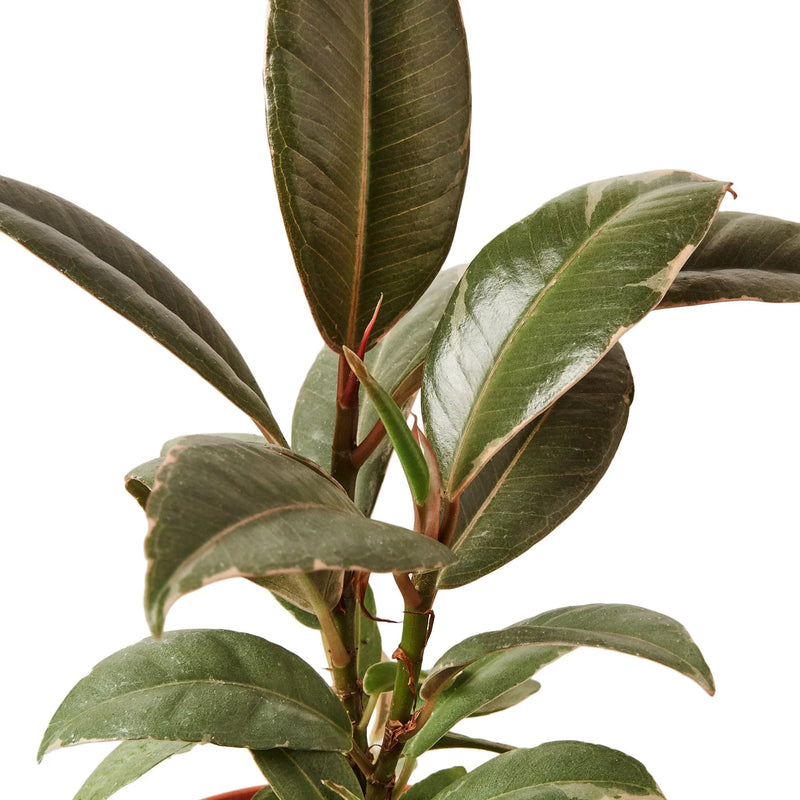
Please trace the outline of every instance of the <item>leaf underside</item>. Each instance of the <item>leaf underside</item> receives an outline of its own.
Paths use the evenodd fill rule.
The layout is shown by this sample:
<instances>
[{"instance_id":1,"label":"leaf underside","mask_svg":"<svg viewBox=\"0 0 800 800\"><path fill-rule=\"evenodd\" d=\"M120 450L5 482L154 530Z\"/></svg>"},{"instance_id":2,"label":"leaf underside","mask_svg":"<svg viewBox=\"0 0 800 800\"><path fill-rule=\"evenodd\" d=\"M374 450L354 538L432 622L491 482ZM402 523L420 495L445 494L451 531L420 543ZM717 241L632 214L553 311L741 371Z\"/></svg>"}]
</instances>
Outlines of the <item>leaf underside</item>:
<instances>
[{"instance_id":1,"label":"leaf underside","mask_svg":"<svg viewBox=\"0 0 800 800\"><path fill-rule=\"evenodd\" d=\"M800 301L800 223L759 215L736 212L722 212L716 218L704 239L679 273L658 308L664 308L736 300L755 300L775 303Z\"/></svg>"},{"instance_id":2,"label":"leaf underside","mask_svg":"<svg viewBox=\"0 0 800 800\"><path fill-rule=\"evenodd\" d=\"M492 459L468 486L461 497L458 523L452 545L458 561L440 574L439 588L455 588L484 576L519 556L547 535L574 511L595 487L609 466L623 435L633 394L633 379L621 345L617 344L589 373L525 428Z\"/></svg>"},{"instance_id":3,"label":"leaf underside","mask_svg":"<svg viewBox=\"0 0 800 800\"><path fill-rule=\"evenodd\" d=\"M339 352L344 345L354 350L382 295L382 310L371 338L374 344L412 306L438 272L452 241L466 176L470 111L469 68L463 25L457 0L421 0L412 4L357 0L274 0L270 5L265 73L269 136L278 194L295 261L315 320L327 344Z\"/></svg>"}]
</instances>

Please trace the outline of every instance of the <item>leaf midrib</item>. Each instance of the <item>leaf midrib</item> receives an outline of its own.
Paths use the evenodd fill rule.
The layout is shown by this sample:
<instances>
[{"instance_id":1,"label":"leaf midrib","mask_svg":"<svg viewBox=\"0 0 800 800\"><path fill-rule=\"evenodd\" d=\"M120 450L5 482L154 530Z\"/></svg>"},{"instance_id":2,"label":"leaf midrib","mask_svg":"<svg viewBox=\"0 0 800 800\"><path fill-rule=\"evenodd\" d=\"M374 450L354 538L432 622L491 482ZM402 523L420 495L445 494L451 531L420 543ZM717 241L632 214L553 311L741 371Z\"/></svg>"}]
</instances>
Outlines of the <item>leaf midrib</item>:
<instances>
[{"instance_id":1,"label":"leaf midrib","mask_svg":"<svg viewBox=\"0 0 800 800\"><path fill-rule=\"evenodd\" d=\"M358 313L365 247L368 185L369 177L370 117L371 76L370 47L371 29L369 8L370 0L363 0L364 33L362 102L361 163L359 194L357 209L357 223L353 271L353 286L346 335L346 345L352 348L357 347L358 332L356 328L358 320Z\"/></svg>"},{"instance_id":2,"label":"leaf midrib","mask_svg":"<svg viewBox=\"0 0 800 800\"><path fill-rule=\"evenodd\" d=\"M467 437L467 433L473 424L473 419L477 412L491 380L516 335L527 322L536 310L541 302L564 272L603 231L645 195L637 195L634 199L620 208L617 212L606 220L585 240L553 275L547 284L538 294L533 302L508 333L494 360L491 368L483 381L462 429L462 434L452 460L453 467L457 465ZM472 466L454 492L451 483L454 470L452 469L448 481L447 493L451 498L461 493L476 472L477 467ZM527 424L527 421L514 427L504 439L506 443ZM501 446L497 446L488 454L484 453L480 455L488 458L499 450Z\"/></svg>"},{"instance_id":3,"label":"leaf midrib","mask_svg":"<svg viewBox=\"0 0 800 800\"><path fill-rule=\"evenodd\" d=\"M122 694L107 698L90 706L72 715L59 726L59 730L65 724L89 715L97 709L141 694L182 686L211 686L238 687L266 697L274 696L306 710L313 716L318 717L339 731L344 730L315 707L307 704L291 696L269 688L247 683L222 679L206 678L202 679L187 679L156 684L129 691Z\"/></svg>"}]
</instances>

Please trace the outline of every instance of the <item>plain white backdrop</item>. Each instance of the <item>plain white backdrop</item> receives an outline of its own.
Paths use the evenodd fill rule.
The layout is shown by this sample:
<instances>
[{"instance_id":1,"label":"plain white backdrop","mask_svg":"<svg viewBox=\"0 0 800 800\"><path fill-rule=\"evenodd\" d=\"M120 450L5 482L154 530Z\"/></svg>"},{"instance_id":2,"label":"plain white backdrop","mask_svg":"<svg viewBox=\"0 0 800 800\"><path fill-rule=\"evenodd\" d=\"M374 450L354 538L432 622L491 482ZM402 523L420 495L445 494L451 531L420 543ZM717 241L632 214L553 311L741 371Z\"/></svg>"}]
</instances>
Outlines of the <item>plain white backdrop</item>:
<instances>
[{"instance_id":1,"label":"plain white backdrop","mask_svg":"<svg viewBox=\"0 0 800 800\"><path fill-rule=\"evenodd\" d=\"M525 746L565 738L605 743L643 760L671 800L787 795L798 744L797 581L800 426L797 415L800 307L741 303L657 312L623 338L638 390L618 457L592 497L549 538L507 568L439 599L431 658L471 633L498 628L548 608L595 601L640 604L677 617L691 631L715 673L719 692L713 700L688 680L651 663L607 652L576 652L542 672L542 692L515 709L460 728L465 732ZM214 312L244 353L285 431L305 371L321 345L295 274L271 181L261 80L265 1L144 0L134 3L29 1L5 4L1 53L0 172L66 196L138 240L180 276ZM3 653L0 664L3 795L69 800L109 746L89 745L53 754L37 767L34 758L42 732L65 693L102 657L147 635L142 607L144 518L121 484L126 470L156 454L162 441L184 433L252 429L246 417L160 346L15 244L0 243L2 361ZM680 168L735 182L740 199L724 207L799 220L796 107L796 19L787 2L541 3L524 0L463 0L474 82L472 156L462 218L448 263L466 262L495 234L551 197L587 181L651 169ZM324 664L315 633L297 627L267 594L243 580L218 583L180 601L167 621L170 627L227 627L257 633L296 650L320 669ZM121 800L192 800L260 781L248 753L206 746L169 762L118 795ZM410 521L406 490L395 469L379 515L405 525ZM475 765L486 756L452 750L423 762L425 771L455 763ZM378 582L381 616L397 617L400 606L389 582ZM386 625L386 649L393 650L398 630Z\"/></svg>"}]
</instances>

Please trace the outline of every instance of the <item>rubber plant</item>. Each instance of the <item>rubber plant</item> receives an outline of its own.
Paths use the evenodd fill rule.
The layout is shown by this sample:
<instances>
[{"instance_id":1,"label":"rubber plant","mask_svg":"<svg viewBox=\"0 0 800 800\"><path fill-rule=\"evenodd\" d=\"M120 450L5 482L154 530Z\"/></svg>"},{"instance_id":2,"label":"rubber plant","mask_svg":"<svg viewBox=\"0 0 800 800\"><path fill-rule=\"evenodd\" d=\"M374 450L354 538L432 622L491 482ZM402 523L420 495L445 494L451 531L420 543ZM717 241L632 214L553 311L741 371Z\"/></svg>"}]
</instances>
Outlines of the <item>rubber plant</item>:
<instances>
[{"instance_id":1,"label":"rubber plant","mask_svg":"<svg viewBox=\"0 0 800 800\"><path fill-rule=\"evenodd\" d=\"M88 740L122 740L77 793L81 800L105 798L168 758L202 743L249 749L269 785L235 792L230 798L330 799L485 800L492 798L662 798L656 782L635 758L599 745L563 740L529 748L472 739L453 730L466 717L497 713L537 692L537 671L579 647L600 647L644 657L676 670L713 694L713 676L689 633L673 618L636 606L592 604L541 611L504 629L477 633L443 653L428 654L437 592L461 590L530 549L569 515L596 486L620 443L633 393L632 376L619 339L653 309L741 299L800 301L800 225L772 218L717 211L731 184L687 172L661 171L596 181L565 192L498 235L464 268L442 269L454 234L468 167L471 75L458 0L272 0L269 13L265 75L269 142L284 221L303 287L324 343L298 395L290 438L280 429L258 384L236 347L202 302L149 252L99 219L58 196L11 179L0 179L0 228L172 351L251 417L258 433L185 436L166 443L158 456L128 473L125 484L147 514L145 612L153 637L107 657L70 691L45 732L39 754ZM299 623L319 630L331 685L298 656L263 638L228 630L164 630L168 610L185 594L229 577L245 577L272 593ZM415 530L370 519L391 453L397 453L408 481ZM404 616L394 640L382 642L370 581L371 573L393 574ZM470 773L457 764L415 782L413 769L429 749L467 747L497 754ZM420 392L421 418L410 412Z\"/></svg>"}]
</instances>

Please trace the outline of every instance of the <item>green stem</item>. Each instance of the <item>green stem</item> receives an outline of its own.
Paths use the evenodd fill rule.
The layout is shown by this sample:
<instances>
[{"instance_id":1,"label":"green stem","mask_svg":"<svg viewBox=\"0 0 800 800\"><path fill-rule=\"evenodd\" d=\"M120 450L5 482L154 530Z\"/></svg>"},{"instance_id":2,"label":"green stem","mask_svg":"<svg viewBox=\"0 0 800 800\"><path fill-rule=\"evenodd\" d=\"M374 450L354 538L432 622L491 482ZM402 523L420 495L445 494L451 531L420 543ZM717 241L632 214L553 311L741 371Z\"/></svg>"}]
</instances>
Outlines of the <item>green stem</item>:
<instances>
[{"instance_id":1,"label":"green stem","mask_svg":"<svg viewBox=\"0 0 800 800\"><path fill-rule=\"evenodd\" d=\"M313 582L308 575L302 573L297 576L299 581L303 583L306 595L320 624L320 631L329 667L333 670L343 667L349 663L351 657L343 643L332 614Z\"/></svg>"},{"instance_id":2,"label":"green stem","mask_svg":"<svg viewBox=\"0 0 800 800\"><path fill-rule=\"evenodd\" d=\"M418 694L421 665L429 630L430 608L436 592L435 581L419 580L416 587L420 600L414 608L406 604L400 645L394 655L399 663L390 710L380 754L376 762L374 773L367 788L366 800L391 800L395 782L395 770L405 742L413 733L413 716Z\"/></svg>"}]
</instances>

